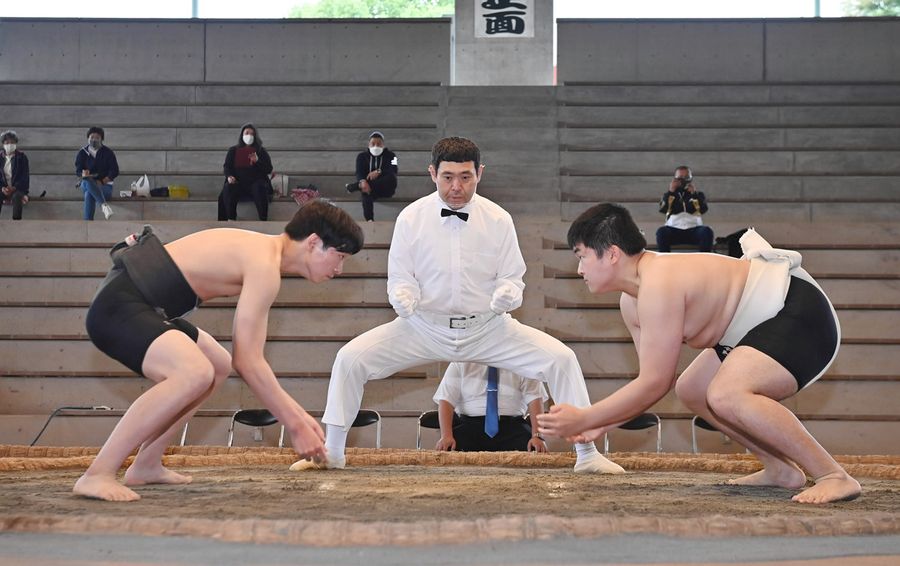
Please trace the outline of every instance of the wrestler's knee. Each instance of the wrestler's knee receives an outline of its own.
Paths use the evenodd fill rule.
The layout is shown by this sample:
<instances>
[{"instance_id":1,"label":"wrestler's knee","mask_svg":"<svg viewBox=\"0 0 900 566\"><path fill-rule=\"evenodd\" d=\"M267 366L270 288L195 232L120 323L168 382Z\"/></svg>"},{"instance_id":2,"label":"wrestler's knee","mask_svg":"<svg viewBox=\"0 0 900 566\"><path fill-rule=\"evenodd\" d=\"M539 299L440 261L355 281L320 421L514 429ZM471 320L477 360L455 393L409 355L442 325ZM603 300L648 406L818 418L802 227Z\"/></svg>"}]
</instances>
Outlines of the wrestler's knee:
<instances>
[{"instance_id":1,"label":"wrestler's knee","mask_svg":"<svg viewBox=\"0 0 900 566\"><path fill-rule=\"evenodd\" d=\"M711 383L706 395L706 405L716 414L727 419L736 415L738 411L742 397L741 392L719 380L715 380Z\"/></svg>"},{"instance_id":2,"label":"wrestler's knee","mask_svg":"<svg viewBox=\"0 0 900 566\"><path fill-rule=\"evenodd\" d=\"M184 363L179 369L178 381L184 389L184 395L191 397L197 397L205 393L217 384L217 375L216 368L210 360L204 357L198 357Z\"/></svg>"},{"instance_id":3,"label":"wrestler's knee","mask_svg":"<svg viewBox=\"0 0 900 566\"><path fill-rule=\"evenodd\" d=\"M675 388L675 393L677 398L689 409L704 408L707 403L707 391L699 387L689 379L680 378L676 381Z\"/></svg>"}]
</instances>

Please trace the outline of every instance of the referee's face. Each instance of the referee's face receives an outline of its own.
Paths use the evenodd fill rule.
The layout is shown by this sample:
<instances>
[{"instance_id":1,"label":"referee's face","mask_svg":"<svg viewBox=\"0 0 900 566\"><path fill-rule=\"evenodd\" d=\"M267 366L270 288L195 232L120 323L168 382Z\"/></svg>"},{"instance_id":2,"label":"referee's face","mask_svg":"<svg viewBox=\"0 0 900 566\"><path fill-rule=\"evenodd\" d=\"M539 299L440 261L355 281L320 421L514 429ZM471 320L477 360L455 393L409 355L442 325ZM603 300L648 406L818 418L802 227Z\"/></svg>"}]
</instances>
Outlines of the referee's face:
<instances>
[{"instance_id":1,"label":"referee's face","mask_svg":"<svg viewBox=\"0 0 900 566\"><path fill-rule=\"evenodd\" d=\"M440 197L450 208L455 210L463 207L473 198L480 178L481 171L476 171L474 161L458 162L441 161L436 171L432 165L428 165L432 179L435 183Z\"/></svg>"}]
</instances>

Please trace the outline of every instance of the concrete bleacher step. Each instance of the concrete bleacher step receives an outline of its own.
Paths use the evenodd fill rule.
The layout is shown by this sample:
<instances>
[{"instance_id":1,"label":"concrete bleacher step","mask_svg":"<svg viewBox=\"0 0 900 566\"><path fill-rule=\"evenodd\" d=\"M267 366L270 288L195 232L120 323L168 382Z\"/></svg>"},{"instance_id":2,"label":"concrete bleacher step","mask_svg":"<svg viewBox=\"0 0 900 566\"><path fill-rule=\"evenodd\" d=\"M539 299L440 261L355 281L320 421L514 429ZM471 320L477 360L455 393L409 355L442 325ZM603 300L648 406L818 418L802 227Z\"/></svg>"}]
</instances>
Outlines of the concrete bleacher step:
<instances>
[{"instance_id":1,"label":"concrete bleacher step","mask_svg":"<svg viewBox=\"0 0 900 566\"><path fill-rule=\"evenodd\" d=\"M361 308L357 305L330 307L275 306L268 316L268 332L273 338L286 337L293 339L300 337L316 337L325 340L347 340L379 325L393 320L397 315L386 305ZM87 312L87 304L24 306L6 303L0 307L0 315L10 326L3 331L4 336L19 336L33 338L57 336L74 339L86 338L85 319ZM228 336L233 331L234 305L217 306L205 306L190 316L189 321L215 336Z\"/></svg>"},{"instance_id":2,"label":"concrete bleacher step","mask_svg":"<svg viewBox=\"0 0 900 566\"><path fill-rule=\"evenodd\" d=\"M704 223L715 228L719 223L757 222L761 219L775 223L796 222L800 223L857 222L888 222L900 216L900 201L882 202L875 204L863 202L764 202L737 202L709 203L710 211L704 215ZM657 227L663 224L664 217L658 212L658 207L655 203L644 201L639 202L618 200L614 201L627 207L636 221L640 223L657 223ZM560 206L562 219L570 222L595 203L591 202L563 202ZM652 239L655 229L647 235Z\"/></svg>"},{"instance_id":3,"label":"concrete bleacher step","mask_svg":"<svg viewBox=\"0 0 900 566\"><path fill-rule=\"evenodd\" d=\"M803 267L814 276L825 274L832 276L843 274L856 275L864 274L869 276L895 279L900 272L900 247L888 249L859 249L854 251L821 249L803 250ZM543 250L541 257L545 263L545 269L552 271L551 275L561 274L565 277L576 277L576 262L572 253L567 250Z\"/></svg>"},{"instance_id":4,"label":"concrete bleacher step","mask_svg":"<svg viewBox=\"0 0 900 566\"><path fill-rule=\"evenodd\" d=\"M624 105L606 106L597 105L585 106L560 106L558 112L560 127L605 127L612 128L641 126L646 127L714 128L793 127L873 127L900 126L900 107L895 100L893 104L879 105L763 105L759 104L692 106L628 106Z\"/></svg>"},{"instance_id":5,"label":"concrete bleacher step","mask_svg":"<svg viewBox=\"0 0 900 566\"><path fill-rule=\"evenodd\" d=\"M71 271L86 273L98 273L105 274L112 265L106 250L98 248L42 247L22 249L0 248L0 273L19 272L44 273L59 273ZM344 273L351 275L367 275L383 273L387 263L387 249L380 249L365 248L355 255L348 257L344 264ZM123 237L129 233L124 232Z\"/></svg>"},{"instance_id":6,"label":"concrete bleacher step","mask_svg":"<svg viewBox=\"0 0 900 566\"><path fill-rule=\"evenodd\" d=\"M711 208L720 202L867 202L895 202L900 199L900 175L853 176L849 175L790 175L784 176L762 175L709 175L697 173L696 186L707 195ZM609 175L565 175L560 178L560 189L562 201L608 202L634 201L658 202L667 189L672 176L670 172L654 176L642 175L619 176Z\"/></svg>"},{"instance_id":7,"label":"concrete bleacher step","mask_svg":"<svg viewBox=\"0 0 900 566\"><path fill-rule=\"evenodd\" d=\"M630 338L618 309L587 309L582 307L570 309L554 309L542 315L541 320L543 329L552 335L562 338L577 336L598 341L605 340L624 340ZM870 343L874 344L886 342L892 344L900 344L900 325L897 325L899 311L895 308L878 310L838 309L838 315L841 325L843 342Z\"/></svg>"},{"instance_id":8,"label":"concrete bleacher step","mask_svg":"<svg viewBox=\"0 0 900 566\"><path fill-rule=\"evenodd\" d=\"M226 149L238 142L241 123L231 127L207 127L193 126L171 127L116 127L104 128L107 143L118 152L124 150L217 150L221 152L223 161ZM366 148L370 131L354 127L281 127L273 126L257 130L267 150L319 150L362 151ZM20 142L23 148L37 148L69 151L73 162L76 151L86 143L86 127L58 126L31 127L13 124L10 129L20 129ZM389 147L401 156L406 151L428 151L436 138L436 127L431 124L415 127L380 127Z\"/></svg>"},{"instance_id":9,"label":"concrete bleacher step","mask_svg":"<svg viewBox=\"0 0 900 566\"><path fill-rule=\"evenodd\" d=\"M582 128L568 127L560 131L560 151L647 150L690 151L707 150L771 150L775 149L794 150L895 150L900 148L900 128L881 127L807 128L697 128L686 130L680 127L664 128L646 127L624 128Z\"/></svg>"},{"instance_id":10,"label":"concrete bleacher step","mask_svg":"<svg viewBox=\"0 0 900 566\"><path fill-rule=\"evenodd\" d=\"M34 104L15 105L16 123L33 127L82 126L86 124L103 124L112 127L156 126L161 127L196 126L238 129L243 123L252 122L263 131L266 126L327 128L336 125L370 131L381 124L388 124L396 128L405 128L437 125L440 121L440 109L436 106L373 105L320 106L236 105L181 105L169 106L133 104L118 106L87 104L61 105L51 103L42 105ZM115 147L110 139L110 146Z\"/></svg>"},{"instance_id":11,"label":"concrete bleacher step","mask_svg":"<svg viewBox=\"0 0 900 566\"><path fill-rule=\"evenodd\" d=\"M564 151L560 153L560 173L564 175L651 175L667 173L676 164L688 163L698 174L701 170L706 175L822 175L826 174L849 175L895 175L900 173L900 150L852 150L830 151L772 149L738 151L716 150L703 151L693 150L678 150L658 151L650 150Z\"/></svg>"},{"instance_id":12,"label":"concrete bleacher step","mask_svg":"<svg viewBox=\"0 0 900 566\"><path fill-rule=\"evenodd\" d=\"M99 91L94 84L73 84L46 82L6 82L0 85L0 97L9 104L49 104L72 105L77 104L114 105L224 105L248 106L248 102L278 106L313 105L318 106L369 105L372 99L388 100L397 105L420 106L438 106L444 90L440 85L423 83L365 84L275 84L269 83L249 84L243 83L193 84L123 83L109 82Z\"/></svg>"},{"instance_id":13,"label":"concrete bleacher step","mask_svg":"<svg viewBox=\"0 0 900 566\"><path fill-rule=\"evenodd\" d=\"M217 216L217 202L215 198L168 199L114 199L108 201L114 212L112 219L119 221L147 221L153 223L161 220L204 221L215 220ZM64 200L38 199L28 203L22 217L28 220L69 220L82 218L83 204L81 200ZM280 229L292 218L299 207L291 198L281 197L269 203L268 218L270 222L277 222ZM412 201L401 197L390 199L380 199L375 201L374 214L376 219L382 221L393 221L402 209ZM348 195L339 199L332 199L335 204L349 213L358 221L363 220L361 205L356 198ZM237 217L239 221L250 221L259 218L253 202L243 201L238 204ZM106 222L97 206L95 221Z\"/></svg>"},{"instance_id":14,"label":"concrete bleacher step","mask_svg":"<svg viewBox=\"0 0 900 566\"><path fill-rule=\"evenodd\" d=\"M768 104L779 105L844 104L849 105L872 104L896 104L900 99L900 86L894 83L884 84L840 83L804 84L613 84L566 83L557 89L560 104L575 106L583 105L650 105L665 104L675 106L708 105L763 105Z\"/></svg>"},{"instance_id":15,"label":"concrete bleacher step","mask_svg":"<svg viewBox=\"0 0 900 566\"><path fill-rule=\"evenodd\" d=\"M875 308L892 309L900 309L900 280L892 279L843 279L830 277L821 279L819 283L837 309L871 309ZM592 295L580 277L576 279L555 279L545 290L545 304L549 307L555 307L558 303L573 304L580 308L609 308L618 309L619 293L608 293L600 295Z\"/></svg>"},{"instance_id":16,"label":"concrete bleacher step","mask_svg":"<svg viewBox=\"0 0 900 566\"><path fill-rule=\"evenodd\" d=\"M124 366L100 353L87 339L60 339L40 337L34 340L16 339L0 340L0 354L10 361L4 363L4 371L13 374L24 372L54 372L61 371L98 372L121 371ZM328 372L332 366L337 351L346 341L346 337L333 340L323 339L310 341L268 340L266 347L266 357L276 374L298 370L298 360L302 360L303 371ZM844 343L838 358L829 370L829 375L853 375L900 376L900 344L848 344ZM571 341L567 344L574 350L584 373L610 373L625 374L636 373L638 368L636 353L631 341L623 340L619 342L597 342ZM696 351L684 346L679 361L678 370L682 371L696 355ZM221 344L230 349L230 341L222 339Z\"/></svg>"},{"instance_id":17,"label":"concrete bleacher step","mask_svg":"<svg viewBox=\"0 0 900 566\"><path fill-rule=\"evenodd\" d=\"M151 187L167 187L171 185L185 186L189 189L191 198L212 199L217 198L225 183L223 173L209 174L178 174L158 173L148 175ZM355 173L349 168L344 171L327 172L317 171L287 173L289 189L314 183L324 197L345 199L351 196L345 191L345 184L355 180ZM73 175L31 175L31 192L33 203L41 202L37 197L43 191L47 191L45 200L80 200L83 194ZM399 172L396 198L416 199L434 191L434 186L424 167L418 172ZM124 173L115 181L113 200L118 200L120 190L130 190L130 184L143 174L131 173ZM156 200L157 196L149 199Z\"/></svg>"},{"instance_id":18,"label":"concrete bleacher step","mask_svg":"<svg viewBox=\"0 0 900 566\"><path fill-rule=\"evenodd\" d=\"M228 146L213 150L175 149L166 148L149 150L116 150L116 156L122 175L146 174L159 175L197 174L218 176L223 179L223 165ZM270 150L269 153L274 167L279 171L289 174L299 174L307 172L354 175L355 160L360 148L339 150ZM47 174L62 175L71 172L72 186L76 184L74 162L76 150L33 150L28 152L30 167L35 175ZM430 159L430 151L405 151L401 157L412 170L421 171L426 170Z\"/></svg>"}]
</instances>

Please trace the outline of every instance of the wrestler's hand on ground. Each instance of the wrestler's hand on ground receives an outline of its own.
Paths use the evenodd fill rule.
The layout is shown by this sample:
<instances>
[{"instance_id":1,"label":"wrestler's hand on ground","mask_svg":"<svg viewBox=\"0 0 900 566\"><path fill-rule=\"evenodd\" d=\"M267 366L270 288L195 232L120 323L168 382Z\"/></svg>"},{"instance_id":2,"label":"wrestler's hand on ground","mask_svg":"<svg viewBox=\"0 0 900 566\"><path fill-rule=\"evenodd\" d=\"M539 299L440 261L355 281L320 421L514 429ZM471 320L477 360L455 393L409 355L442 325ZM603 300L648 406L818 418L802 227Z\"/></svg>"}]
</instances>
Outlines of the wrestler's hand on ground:
<instances>
[{"instance_id":1,"label":"wrestler's hand on ground","mask_svg":"<svg viewBox=\"0 0 900 566\"><path fill-rule=\"evenodd\" d=\"M552 406L548 412L537 416L540 435L567 438L585 433L584 416L585 410L566 404L558 404Z\"/></svg>"},{"instance_id":2,"label":"wrestler's hand on ground","mask_svg":"<svg viewBox=\"0 0 900 566\"><path fill-rule=\"evenodd\" d=\"M499 315L507 312L512 309L518 295L519 288L509 284L502 284L495 289L492 296L490 306L490 310Z\"/></svg>"},{"instance_id":3,"label":"wrestler's hand on ground","mask_svg":"<svg viewBox=\"0 0 900 566\"><path fill-rule=\"evenodd\" d=\"M545 441L539 437L534 436L527 442L527 450L530 452L548 452L548 448Z\"/></svg>"},{"instance_id":4,"label":"wrestler's hand on ground","mask_svg":"<svg viewBox=\"0 0 900 566\"><path fill-rule=\"evenodd\" d=\"M390 302L398 316L402 318L406 318L410 316L415 312L418 302L412 292L402 288L397 290L389 297Z\"/></svg>"},{"instance_id":5,"label":"wrestler's hand on ground","mask_svg":"<svg viewBox=\"0 0 900 566\"><path fill-rule=\"evenodd\" d=\"M306 459L314 461L324 461L326 457L326 453L324 445L324 433L320 425L307 413L304 410L301 421L296 429L291 431L291 436L292 444L295 450L302 459Z\"/></svg>"},{"instance_id":6,"label":"wrestler's hand on ground","mask_svg":"<svg viewBox=\"0 0 900 566\"><path fill-rule=\"evenodd\" d=\"M437 441L435 449L438 451L452 451L456 449L456 443L455 438L451 436L447 438L442 437Z\"/></svg>"}]
</instances>

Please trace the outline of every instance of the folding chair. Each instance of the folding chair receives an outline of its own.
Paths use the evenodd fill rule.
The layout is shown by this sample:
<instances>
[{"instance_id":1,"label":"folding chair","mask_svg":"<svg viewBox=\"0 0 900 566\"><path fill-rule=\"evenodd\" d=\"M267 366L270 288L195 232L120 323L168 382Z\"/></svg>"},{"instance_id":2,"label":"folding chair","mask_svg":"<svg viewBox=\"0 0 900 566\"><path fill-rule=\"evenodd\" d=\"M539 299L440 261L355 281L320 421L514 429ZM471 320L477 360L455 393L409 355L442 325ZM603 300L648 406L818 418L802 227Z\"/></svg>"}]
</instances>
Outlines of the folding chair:
<instances>
[{"instance_id":1,"label":"folding chair","mask_svg":"<svg viewBox=\"0 0 900 566\"><path fill-rule=\"evenodd\" d=\"M416 445L416 449L421 449L421 431L422 427L433 429L440 429L438 410L430 410L420 414L417 424ZM459 422L457 414L454 411L453 418L453 426L456 426Z\"/></svg>"},{"instance_id":2,"label":"folding chair","mask_svg":"<svg viewBox=\"0 0 900 566\"><path fill-rule=\"evenodd\" d=\"M368 426L372 424L376 424L376 448L381 448L382 423L380 414L374 410L360 409L351 427L361 427Z\"/></svg>"},{"instance_id":3,"label":"folding chair","mask_svg":"<svg viewBox=\"0 0 900 566\"><path fill-rule=\"evenodd\" d=\"M277 419L268 409L243 409L235 412L232 417L228 431L227 442L228 447L233 446L234 426L236 422L247 426L260 428L278 423ZM283 448L284 434L284 427L282 424L280 432L278 446Z\"/></svg>"},{"instance_id":4,"label":"folding chair","mask_svg":"<svg viewBox=\"0 0 900 566\"><path fill-rule=\"evenodd\" d=\"M656 450L657 454L661 452L661 419L654 413L645 413L617 427L625 430L641 430L656 426L657 428ZM609 437L608 433L604 435L604 454L608 454L610 446Z\"/></svg>"}]
</instances>

